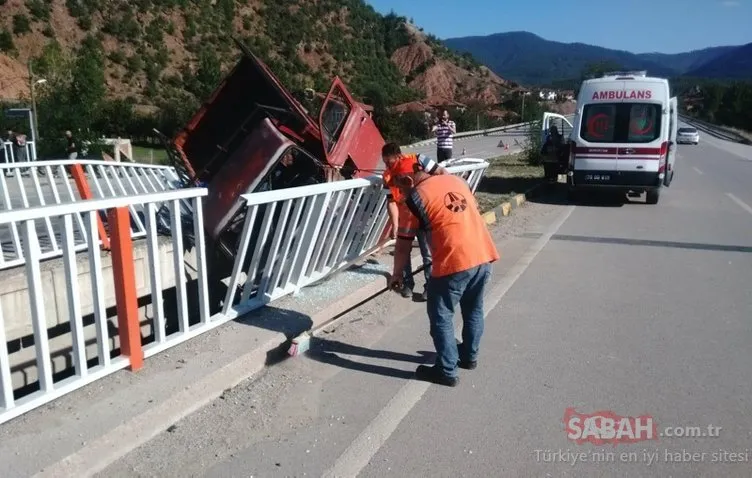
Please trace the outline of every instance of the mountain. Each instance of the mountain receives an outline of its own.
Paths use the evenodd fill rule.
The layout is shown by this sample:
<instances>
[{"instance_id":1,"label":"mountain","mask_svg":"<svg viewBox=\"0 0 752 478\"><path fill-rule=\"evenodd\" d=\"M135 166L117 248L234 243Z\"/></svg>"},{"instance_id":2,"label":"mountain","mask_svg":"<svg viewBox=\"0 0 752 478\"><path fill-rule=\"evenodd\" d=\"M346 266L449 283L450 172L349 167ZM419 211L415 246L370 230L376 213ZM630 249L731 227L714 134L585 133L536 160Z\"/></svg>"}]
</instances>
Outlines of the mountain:
<instances>
[{"instance_id":1,"label":"mountain","mask_svg":"<svg viewBox=\"0 0 752 478\"><path fill-rule=\"evenodd\" d=\"M637 56L643 59L666 66L679 74L683 75L698 68L712 60L732 51L736 50L739 46L723 46L719 47L713 47L682 53L675 54L649 53L638 54Z\"/></svg>"},{"instance_id":2,"label":"mountain","mask_svg":"<svg viewBox=\"0 0 752 478\"><path fill-rule=\"evenodd\" d=\"M663 75L671 74L672 70L652 61L641 58L630 52L613 50L579 43L570 44L546 40L530 32L511 32L483 36L452 38L443 41L449 48L457 51L469 53L497 73L510 80L524 84L547 84L556 80L578 78L587 65L596 61L610 61L631 69L646 69L656 74Z\"/></svg>"},{"instance_id":3,"label":"mountain","mask_svg":"<svg viewBox=\"0 0 752 478\"><path fill-rule=\"evenodd\" d=\"M686 76L695 77L721 79L748 79L752 78L752 43L750 43L728 51L719 56L688 72Z\"/></svg>"},{"instance_id":4,"label":"mountain","mask_svg":"<svg viewBox=\"0 0 752 478\"><path fill-rule=\"evenodd\" d=\"M33 59L37 75L65 77L58 69L74 63L76 53L84 44L95 45L101 54L107 97L124 99L143 106L159 106L172 101L193 109L208 95L220 80L223 73L233 66L239 53L230 37L236 35L266 62L287 87L296 92L309 88L325 92L334 76L339 75L358 98L373 96L389 105L418 99L453 102L496 101L506 88L506 82L469 57L452 53L439 41L396 14L381 15L362 0L302 0L295 2L281 2L277 0L73 0L11 0L3 3L5 13L0 21L0 98L15 99L29 96L27 62ZM49 83L39 94L52 89Z\"/></svg>"},{"instance_id":5,"label":"mountain","mask_svg":"<svg viewBox=\"0 0 752 478\"><path fill-rule=\"evenodd\" d=\"M598 62L608 62L621 65L624 69L637 70L646 70L652 75L672 77L695 72L703 65L735 52L740 47L732 46L715 47L678 54L647 53L637 54L626 51L609 49L580 43L565 43L547 40L528 32L510 32L483 36L452 38L443 41L451 49L461 53L468 53L487 65L496 73L509 80L530 84L547 85L578 78L588 65ZM728 72L728 68L719 65L718 73ZM744 64L745 57L741 54L737 60Z\"/></svg>"}]
</instances>

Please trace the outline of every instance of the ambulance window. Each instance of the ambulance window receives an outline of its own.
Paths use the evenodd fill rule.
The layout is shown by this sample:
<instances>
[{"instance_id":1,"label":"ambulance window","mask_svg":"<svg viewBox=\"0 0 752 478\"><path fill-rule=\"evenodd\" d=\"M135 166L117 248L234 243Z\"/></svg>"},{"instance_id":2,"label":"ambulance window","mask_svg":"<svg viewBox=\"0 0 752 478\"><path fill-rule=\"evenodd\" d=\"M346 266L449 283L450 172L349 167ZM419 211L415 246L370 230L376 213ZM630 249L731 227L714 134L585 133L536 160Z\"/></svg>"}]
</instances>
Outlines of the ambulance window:
<instances>
[{"instance_id":1,"label":"ambulance window","mask_svg":"<svg viewBox=\"0 0 752 478\"><path fill-rule=\"evenodd\" d=\"M617 109L615 104L594 104L585 106L584 111L581 130L581 136L585 141L597 143L602 142L614 142L615 127L617 115Z\"/></svg>"},{"instance_id":2,"label":"ambulance window","mask_svg":"<svg viewBox=\"0 0 752 478\"><path fill-rule=\"evenodd\" d=\"M643 142L651 142L657 138L659 130L659 113L655 104L634 104L630 105L629 122L628 142L642 143Z\"/></svg>"},{"instance_id":3,"label":"ambulance window","mask_svg":"<svg viewBox=\"0 0 752 478\"><path fill-rule=\"evenodd\" d=\"M584 106L580 135L583 140L593 143L648 143L657 139L661 131L661 105L645 103L610 103L608 104L592 104Z\"/></svg>"}]
</instances>

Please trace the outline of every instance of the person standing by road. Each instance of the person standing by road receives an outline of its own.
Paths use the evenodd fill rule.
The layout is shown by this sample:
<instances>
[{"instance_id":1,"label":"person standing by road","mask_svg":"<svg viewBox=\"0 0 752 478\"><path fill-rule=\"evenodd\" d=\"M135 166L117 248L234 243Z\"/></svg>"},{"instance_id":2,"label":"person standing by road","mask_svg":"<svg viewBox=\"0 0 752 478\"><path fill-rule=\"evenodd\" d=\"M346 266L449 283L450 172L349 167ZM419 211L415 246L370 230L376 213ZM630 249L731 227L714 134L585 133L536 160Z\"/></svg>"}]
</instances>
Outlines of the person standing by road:
<instances>
[{"instance_id":1,"label":"person standing by road","mask_svg":"<svg viewBox=\"0 0 752 478\"><path fill-rule=\"evenodd\" d=\"M67 154L69 160L73 160L77 159L78 155L79 148L76 140L73 136L71 131L69 129L65 134L67 142Z\"/></svg>"},{"instance_id":2,"label":"person standing by road","mask_svg":"<svg viewBox=\"0 0 752 478\"><path fill-rule=\"evenodd\" d=\"M395 143L386 143L382 149L382 158L386 167L383 177L384 185L388 188L387 201L387 210L392 226L392 237L395 238L399 225L399 219L401 215L410 214L404 207L404 198L393 180L397 175L414 172L418 167L429 174L447 174L446 170L429 157L421 154L403 154L400 147ZM416 234L423 262L425 279L429 280L431 272L431 256L426 235L422 231ZM401 295L406 298L411 297L415 286L412 270L411 260L408 260L402 270ZM427 293L425 289L421 296L422 300L427 300Z\"/></svg>"},{"instance_id":3,"label":"person standing by road","mask_svg":"<svg viewBox=\"0 0 752 478\"><path fill-rule=\"evenodd\" d=\"M464 179L453 175L430 176L423 171L400 174L395 180L405 198L405 206L411 212L400 216L393 270L389 283L389 288L399 288L402 280L401 271L409 260L412 240L420 229L428 233L430 249L433 258L431 278L428 283L427 312L430 324L430 332L437 354L435 366L420 365L415 372L418 379L453 387L458 384L457 368L474 369L477 365L480 341L484 328L483 294L492 270L492 264L500 257L470 188ZM463 322L462 343L458 345L455 337L453 320L456 304L460 305Z\"/></svg>"},{"instance_id":4,"label":"person standing by road","mask_svg":"<svg viewBox=\"0 0 752 478\"><path fill-rule=\"evenodd\" d=\"M453 144L453 135L456 134L456 126L454 121L450 120L448 110L443 110L441 118L438 123L433 126L432 131L435 135L437 140L437 161L441 163L452 158Z\"/></svg>"}]
</instances>

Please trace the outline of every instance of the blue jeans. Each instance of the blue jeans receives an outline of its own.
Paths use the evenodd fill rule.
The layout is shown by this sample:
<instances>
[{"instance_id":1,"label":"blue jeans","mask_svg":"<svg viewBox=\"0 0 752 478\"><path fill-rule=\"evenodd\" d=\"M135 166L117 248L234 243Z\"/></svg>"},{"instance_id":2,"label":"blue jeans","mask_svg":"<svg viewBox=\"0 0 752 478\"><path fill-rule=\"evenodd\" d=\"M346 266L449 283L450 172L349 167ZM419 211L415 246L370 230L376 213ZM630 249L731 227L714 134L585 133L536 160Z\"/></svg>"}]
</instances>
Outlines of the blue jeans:
<instances>
[{"instance_id":1,"label":"blue jeans","mask_svg":"<svg viewBox=\"0 0 752 478\"><path fill-rule=\"evenodd\" d=\"M430 324L430 332L437 354L436 367L446 376L457 377L457 361L477 361L479 346L484 327L483 297L485 286L491 274L492 265L487 263L468 270L441 277L432 277L428 286L427 308ZM455 336L453 319L455 314L455 307L459 303L463 320L462 337L462 346L458 347Z\"/></svg>"},{"instance_id":2,"label":"blue jeans","mask_svg":"<svg viewBox=\"0 0 752 478\"><path fill-rule=\"evenodd\" d=\"M427 285L431 275L431 270L432 258L429 245L429 238L426 232L420 229L417 234L417 238L423 262L424 269L423 270ZM412 265L410 260L403 271L403 285L411 289L415 288L415 282L412 273Z\"/></svg>"}]
</instances>

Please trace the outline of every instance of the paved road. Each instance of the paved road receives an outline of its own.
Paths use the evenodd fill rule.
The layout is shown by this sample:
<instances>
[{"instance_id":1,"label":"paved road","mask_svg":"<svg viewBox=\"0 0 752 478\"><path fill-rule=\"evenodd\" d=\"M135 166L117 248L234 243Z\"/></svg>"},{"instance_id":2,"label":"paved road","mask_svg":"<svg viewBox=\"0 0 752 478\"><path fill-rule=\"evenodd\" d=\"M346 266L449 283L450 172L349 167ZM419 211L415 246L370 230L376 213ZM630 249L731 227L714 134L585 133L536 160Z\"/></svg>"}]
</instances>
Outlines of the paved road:
<instances>
[{"instance_id":1,"label":"paved road","mask_svg":"<svg viewBox=\"0 0 752 478\"><path fill-rule=\"evenodd\" d=\"M387 294L352 313L337 330L323 336L310 355L273 366L258 380L248 381L110 466L100 476L207 476L214 477L283 476L522 476L700 476L749 477L752 454L752 383L749 379L752 336L752 166L750 149L719 147L709 138L697 146L680 146L676 180L655 206L602 199L569 206L560 193L529 204L493 231L503 254L486 297L487 321L480 366L475 371L461 371L461 384L453 390L412 380L415 365L431 358L424 306ZM651 416L660 434L667 427L699 426L719 436L667 438L613 446L580 445L567 438L564 426L565 410L570 407L583 414L609 410L620 416Z\"/></svg>"},{"instance_id":2,"label":"paved road","mask_svg":"<svg viewBox=\"0 0 752 478\"><path fill-rule=\"evenodd\" d=\"M483 159L487 159L505 154L504 147L499 145L501 141L509 145L509 151L519 151L520 147L527 139L527 128L522 128L518 127L517 129L492 133L487 136L480 136L464 138L459 138L454 141L453 155L456 157L464 156ZM415 152L422 153L435 158L436 154L436 147L435 143L419 146L412 148L406 148L406 152ZM462 153L464 149L465 154Z\"/></svg>"}]
</instances>

